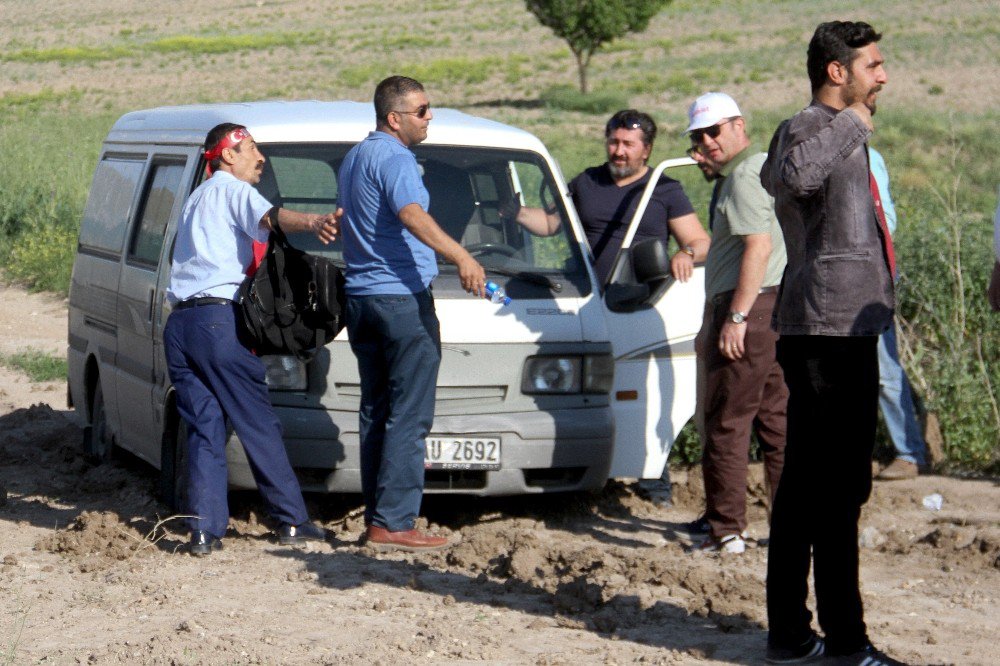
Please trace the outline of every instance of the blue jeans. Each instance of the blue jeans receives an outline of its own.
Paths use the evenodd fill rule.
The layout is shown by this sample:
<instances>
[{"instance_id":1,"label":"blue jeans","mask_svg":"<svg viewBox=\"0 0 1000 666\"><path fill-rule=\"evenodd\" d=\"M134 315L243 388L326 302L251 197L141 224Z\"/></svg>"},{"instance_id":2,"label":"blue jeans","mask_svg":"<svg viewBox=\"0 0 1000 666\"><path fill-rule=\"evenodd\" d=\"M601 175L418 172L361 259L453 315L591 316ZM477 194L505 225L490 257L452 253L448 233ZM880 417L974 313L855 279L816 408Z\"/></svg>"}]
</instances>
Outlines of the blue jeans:
<instances>
[{"instance_id":1,"label":"blue jeans","mask_svg":"<svg viewBox=\"0 0 1000 666\"><path fill-rule=\"evenodd\" d=\"M920 465L926 464L926 447L915 413L910 385L899 359L895 323L879 337L878 346L879 376L879 405L892 442L897 452L897 458Z\"/></svg>"},{"instance_id":2,"label":"blue jeans","mask_svg":"<svg viewBox=\"0 0 1000 666\"><path fill-rule=\"evenodd\" d=\"M412 530L420 508L424 484L425 441L433 421L437 375L441 357L439 324L430 291L417 294L395 295L347 296L346 323L353 352L357 358L361 385L361 404L359 412L359 427L362 491L365 502L365 519L367 523L393 531Z\"/></svg>"},{"instance_id":3,"label":"blue jeans","mask_svg":"<svg viewBox=\"0 0 1000 666\"><path fill-rule=\"evenodd\" d=\"M238 341L235 305L208 305L171 312L164 330L164 344L170 379L175 387L178 412L188 425L188 505L182 510L194 516L187 521L191 529L204 531L219 539L225 535L228 523L226 445L228 420L242 443L256 483L272 517L279 522L297 525L307 522L308 516L298 481L290 464L282 436L281 425L270 402L263 363Z\"/></svg>"}]
</instances>

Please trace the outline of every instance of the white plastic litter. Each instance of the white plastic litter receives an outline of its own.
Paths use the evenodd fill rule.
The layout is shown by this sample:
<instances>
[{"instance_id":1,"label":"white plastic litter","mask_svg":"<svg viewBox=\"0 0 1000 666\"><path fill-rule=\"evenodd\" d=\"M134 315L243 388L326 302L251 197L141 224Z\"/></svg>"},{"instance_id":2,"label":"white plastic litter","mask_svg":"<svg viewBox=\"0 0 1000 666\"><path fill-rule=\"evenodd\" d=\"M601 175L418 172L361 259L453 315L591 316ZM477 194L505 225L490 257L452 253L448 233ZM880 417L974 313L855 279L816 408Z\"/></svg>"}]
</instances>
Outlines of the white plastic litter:
<instances>
[{"instance_id":1,"label":"white plastic litter","mask_svg":"<svg viewBox=\"0 0 1000 666\"><path fill-rule=\"evenodd\" d=\"M923 498L922 503L925 508L931 511L940 511L943 505L943 497L938 493L933 493Z\"/></svg>"}]
</instances>

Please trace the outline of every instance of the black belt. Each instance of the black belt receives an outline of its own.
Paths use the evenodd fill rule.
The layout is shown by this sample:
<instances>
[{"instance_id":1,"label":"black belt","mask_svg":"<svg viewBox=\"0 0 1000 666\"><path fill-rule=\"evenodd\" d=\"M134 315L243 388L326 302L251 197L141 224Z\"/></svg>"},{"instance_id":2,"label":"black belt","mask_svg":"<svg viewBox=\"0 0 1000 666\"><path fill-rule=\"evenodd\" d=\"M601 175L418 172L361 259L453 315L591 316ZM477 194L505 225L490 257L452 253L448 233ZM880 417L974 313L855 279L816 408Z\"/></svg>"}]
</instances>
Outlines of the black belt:
<instances>
[{"instance_id":1,"label":"black belt","mask_svg":"<svg viewBox=\"0 0 1000 666\"><path fill-rule=\"evenodd\" d=\"M193 307L211 305L230 305L234 302L229 299L214 297L200 297L179 302L173 309L179 310Z\"/></svg>"},{"instance_id":2,"label":"black belt","mask_svg":"<svg viewBox=\"0 0 1000 666\"><path fill-rule=\"evenodd\" d=\"M711 302L717 305L731 300L736 290L728 290L730 291L723 292L711 298ZM772 285L774 286L769 286L759 289L758 294L764 294L777 293L779 290L779 285Z\"/></svg>"}]
</instances>

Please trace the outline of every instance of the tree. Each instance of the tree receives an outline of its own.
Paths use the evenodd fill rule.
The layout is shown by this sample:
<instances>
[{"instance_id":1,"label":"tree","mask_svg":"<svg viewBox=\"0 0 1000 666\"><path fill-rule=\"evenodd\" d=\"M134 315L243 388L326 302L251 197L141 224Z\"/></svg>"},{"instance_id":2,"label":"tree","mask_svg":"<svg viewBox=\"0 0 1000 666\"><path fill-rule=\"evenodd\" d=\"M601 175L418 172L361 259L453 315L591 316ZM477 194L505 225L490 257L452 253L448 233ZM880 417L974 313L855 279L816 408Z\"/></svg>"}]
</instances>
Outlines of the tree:
<instances>
[{"instance_id":1,"label":"tree","mask_svg":"<svg viewBox=\"0 0 1000 666\"><path fill-rule=\"evenodd\" d=\"M651 18L657 14L671 0L526 0L527 9L533 13L541 24L551 29L556 35L567 42L577 62L581 93L587 93L587 69L593 54L605 44L630 32L640 32L646 29Z\"/></svg>"}]
</instances>

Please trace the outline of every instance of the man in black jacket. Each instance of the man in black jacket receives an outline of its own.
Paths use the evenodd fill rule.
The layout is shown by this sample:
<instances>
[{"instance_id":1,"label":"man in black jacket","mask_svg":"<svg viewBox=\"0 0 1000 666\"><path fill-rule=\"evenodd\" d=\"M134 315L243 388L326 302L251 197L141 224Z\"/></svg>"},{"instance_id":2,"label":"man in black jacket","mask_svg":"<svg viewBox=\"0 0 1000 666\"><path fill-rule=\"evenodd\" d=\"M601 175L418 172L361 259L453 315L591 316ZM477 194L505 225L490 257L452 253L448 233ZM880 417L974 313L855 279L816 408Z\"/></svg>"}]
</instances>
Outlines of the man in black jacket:
<instances>
[{"instance_id":1,"label":"man in black jacket","mask_svg":"<svg viewBox=\"0 0 1000 666\"><path fill-rule=\"evenodd\" d=\"M868 162L866 143L872 133L877 94L888 80L877 43L881 37L868 23L831 22L818 26L809 45L807 66L812 87L813 103L778 127L761 172L761 183L775 199L775 210L784 235L788 261L771 324L779 331L778 356L789 390L787 440L785 462L772 513L767 580L769 630L767 660L772 663L803 663L817 659L825 652L833 663L879 666L899 663L874 649L867 638L858 578L858 519L871 490L871 460L877 417L878 379L877 339L892 323L894 253ZM818 617L826 641L813 633L807 603L809 564L813 564Z\"/></svg>"}]
</instances>

